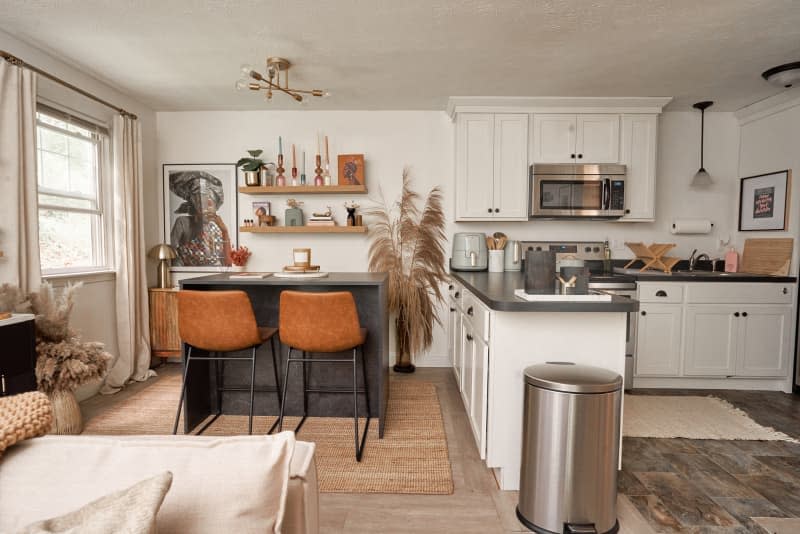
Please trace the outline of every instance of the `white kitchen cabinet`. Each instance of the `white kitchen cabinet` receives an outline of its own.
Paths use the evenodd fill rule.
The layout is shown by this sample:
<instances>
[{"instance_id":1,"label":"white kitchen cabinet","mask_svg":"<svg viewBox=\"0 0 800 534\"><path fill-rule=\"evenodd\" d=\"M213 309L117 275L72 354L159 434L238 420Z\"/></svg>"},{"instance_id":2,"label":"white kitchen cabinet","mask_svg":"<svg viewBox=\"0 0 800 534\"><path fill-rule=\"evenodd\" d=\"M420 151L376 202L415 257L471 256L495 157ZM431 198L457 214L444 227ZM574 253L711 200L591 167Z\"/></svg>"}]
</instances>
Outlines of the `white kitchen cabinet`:
<instances>
[{"instance_id":1,"label":"white kitchen cabinet","mask_svg":"<svg viewBox=\"0 0 800 534\"><path fill-rule=\"evenodd\" d=\"M733 376L736 371L737 338L741 324L738 305L687 305L685 319L684 374L688 376Z\"/></svg>"},{"instance_id":2,"label":"white kitchen cabinet","mask_svg":"<svg viewBox=\"0 0 800 534\"><path fill-rule=\"evenodd\" d=\"M473 396L475 338L470 323L462 313L461 318L461 345L462 349L461 354L462 361L461 370L461 391L466 413L470 415Z\"/></svg>"},{"instance_id":3,"label":"white kitchen cabinet","mask_svg":"<svg viewBox=\"0 0 800 534\"><path fill-rule=\"evenodd\" d=\"M788 372L793 339L791 324L791 306L760 306L746 305L741 307L739 334L736 364L736 372L737 376L758 377L785 377Z\"/></svg>"},{"instance_id":4,"label":"white kitchen cabinet","mask_svg":"<svg viewBox=\"0 0 800 534\"><path fill-rule=\"evenodd\" d=\"M533 163L618 163L620 156L620 116L616 114L535 114L533 120Z\"/></svg>"},{"instance_id":5,"label":"white kitchen cabinet","mask_svg":"<svg viewBox=\"0 0 800 534\"><path fill-rule=\"evenodd\" d=\"M475 338L472 354L474 359L473 364L473 397L470 404L469 416L481 460L486 458L486 454L487 421L488 369L489 348L487 343L479 338Z\"/></svg>"},{"instance_id":6,"label":"white kitchen cabinet","mask_svg":"<svg viewBox=\"0 0 800 534\"><path fill-rule=\"evenodd\" d=\"M635 376L679 376L681 357L681 331L682 305L668 304L647 303L643 302L640 306L637 329L638 335L635 368Z\"/></svg>"},{"instance_id":7,"label":"white kitchen cabinet","mask_svg":"<svg viewBox=\"0 0 800 534\"><path fill-rule=\"evenodd\" d=\"M656 171L657 131L657 114L628 114L621 117L621 148L620 163L626 165L625 206L625 215L620 221L628 221L633 222L640 221L647 222L655 220L655 193Z\"/></svg>"},{"instance_id":8,"label":"white kitchen cabinet","mask_svg":"<svg viewBox=\"0 0 800 534\"><path fill-rule=\"evenodd\" d=\"M456 220L528 220L528 114L463 113L458 116L456 123Z\"/></svg>"}]
</instances>

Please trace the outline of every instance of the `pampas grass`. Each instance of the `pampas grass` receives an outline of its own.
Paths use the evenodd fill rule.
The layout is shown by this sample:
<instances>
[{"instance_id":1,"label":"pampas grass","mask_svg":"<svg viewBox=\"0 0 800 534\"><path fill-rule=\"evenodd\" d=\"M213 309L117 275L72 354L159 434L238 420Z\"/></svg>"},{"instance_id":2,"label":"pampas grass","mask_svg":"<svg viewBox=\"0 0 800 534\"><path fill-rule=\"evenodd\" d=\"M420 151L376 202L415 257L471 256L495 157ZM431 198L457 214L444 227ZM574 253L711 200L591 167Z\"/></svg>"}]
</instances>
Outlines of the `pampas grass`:
<instances>
[{"instance_id":1,"label":"pampas grass","mask_svg":"<svg viewBox=\"0 0 800 534\"><path fill-rule=\"evenodd\" d=\"M372 218L370 225L371 244L369 250L369 271L374 272L384 272L388 274L388 298L390 311L397 314L398 360L401 366L409 366L412 358L429 347L432 343L434 322L440 323L436 305L443 300L441 285L447 281L445 266L445 223L441 191L437 186L430 190L421 209L418 205L422 197L412 189L410 173L406 167L403 172L403 185L399 201L388 207L384 199L383 205L366 211L366 215Z\"/></svg>"}]
</instances>

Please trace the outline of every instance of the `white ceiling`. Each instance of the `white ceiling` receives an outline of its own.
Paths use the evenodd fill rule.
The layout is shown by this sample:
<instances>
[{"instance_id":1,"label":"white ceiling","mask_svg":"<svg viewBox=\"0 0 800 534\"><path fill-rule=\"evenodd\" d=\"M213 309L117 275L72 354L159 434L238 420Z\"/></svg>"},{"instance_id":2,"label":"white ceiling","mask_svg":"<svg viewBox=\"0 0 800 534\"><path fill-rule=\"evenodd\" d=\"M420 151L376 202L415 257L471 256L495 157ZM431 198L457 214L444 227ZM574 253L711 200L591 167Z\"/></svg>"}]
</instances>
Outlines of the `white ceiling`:
<instances>
[{"instance_id":1,"label":"white ceiling","mask_svg":"<svg viewBox=\"0 0 800 534\"><path fill-rule=\"evenodd\" d=\"M710 99L718 102L712 111L735 110L780 91L761 80L760 72L775 65L800 60L800 0L269 0L162 1L108 0L3 0L0 4L0 29L40 48L123 90L156 110L198 110L296 108L288 97L277 96L270 105L259 94L234 90L241 62L262 65L267 55L281 55L296 63L291 79L299 88L324 88L333 92L332 98L310 102L307 109L444 109L448 96L675 96L669 109L687 109L695 101Z\"/></svg>"}]
</instances>

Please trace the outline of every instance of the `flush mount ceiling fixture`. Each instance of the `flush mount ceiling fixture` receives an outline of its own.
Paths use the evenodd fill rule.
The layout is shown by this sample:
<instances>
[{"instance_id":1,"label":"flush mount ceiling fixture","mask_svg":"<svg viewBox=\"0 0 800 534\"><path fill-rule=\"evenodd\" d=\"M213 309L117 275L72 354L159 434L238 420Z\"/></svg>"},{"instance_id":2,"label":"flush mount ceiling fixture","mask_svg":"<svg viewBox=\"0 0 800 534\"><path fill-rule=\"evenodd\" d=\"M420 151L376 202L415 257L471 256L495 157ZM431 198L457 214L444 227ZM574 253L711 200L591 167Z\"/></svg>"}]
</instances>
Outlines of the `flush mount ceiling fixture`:
<instances>
[{"instance_id":1,"label":"flush mount ceiling fixture","mask_svg":"<svg viewBox=\"0 0 800 534\"><path fill-rule=\"evenodd\" d=\"M762 76L765 80L774 85L785 88L789 88L800 81L800 62L793 62L770 68L762 73Z\"/></svg>"},{"instance_id":2,"label":"flush mount ceiling fixture","mask_svg":"<svg viewBox=\"0 0 800 534\"><path fill-rule=\"evenodd\" d=\"M700 167L692 179L691 183L691 187L705 187L710 186L713 182L711 177L704 167L704 113L707 108L713 105L713 101L704 101L693 104L693 108L701 110L701 132L700 155Z\"/></svg>"},{"instance_id":3,"label":"flush mount ceiling fixture","mask_svg":"<svg viewBox=\"0 0 800 534\"><path fill-rule=\"evenodd\" d=\"M266 61L266 77L257 71L249 64L241 65L241 72L245 77L236 82L237 90L249 89L253 91L265 90L266 101L271 102L274 91L285 93L299 103L304 101L303 95L325 98L331 96L329 92L320 89L304 90L290 88L288 84L289 70L292 65L288 59L277 57L268 57Z\"/></svg>"}]
</instances>

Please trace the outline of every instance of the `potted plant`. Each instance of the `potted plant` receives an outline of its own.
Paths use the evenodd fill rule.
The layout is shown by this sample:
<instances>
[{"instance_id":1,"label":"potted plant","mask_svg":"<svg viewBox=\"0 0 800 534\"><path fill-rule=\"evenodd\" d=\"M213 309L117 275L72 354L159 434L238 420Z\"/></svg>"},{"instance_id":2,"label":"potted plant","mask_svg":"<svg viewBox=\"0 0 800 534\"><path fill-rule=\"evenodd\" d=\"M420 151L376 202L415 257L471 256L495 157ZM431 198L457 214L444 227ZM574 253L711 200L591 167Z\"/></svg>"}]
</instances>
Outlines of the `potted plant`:
<instances>
[{"instance_id":1,"label":"potted plant","mask_svg":"<svg viewBox=\"0 0 800 534\"><path fill-rule=\"evenodd\" d=\"M437 186L430 190L421 209L418 205L421 196L411 189L410 172L405 168L402 179L403 183L400 199L391 206L384 205L366 211L366 215L373 218L370 228L369 271L374 272L386 272L389 278L388 291L389 311L395 315L397 356L394 371L410 373L414 371L413 358L430 346L433 340L434 322L441 324L437 310L443 299L442 285L448 281L445 266L445 223L441 191Z\"/></svg>"},{"instance_id":2,"label":"potted plant","mask_svg":"<svg viewBox=\"0 0 800 534\"><path fill-rule=\"evenodd\" d=\"M242 169L245 179L245 184L248 186L258 186L261 184L259 174L264 164L262 160L258 158L262 154L263 150L257 149L252 150L247 150L251 157L244 157L239 159L236 165Z\"/></svg>"},{"instance_id":3,"label":"potted plant","mask_svg":"<svg viewBox=\"0 0 800 534\"><path fill-rule=\"evenodd\" d=\"M232 248L230 252L230 258L232 265L232 270L240 272L245 270L246 263L251 255L251 251L245 246L241 246L236 248Z\"/></svg>"}]
</instances>

